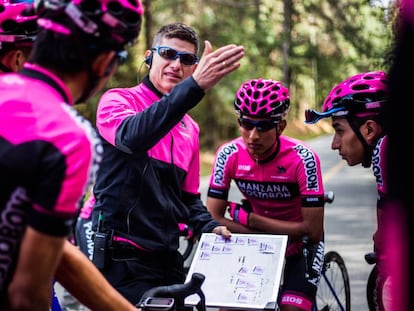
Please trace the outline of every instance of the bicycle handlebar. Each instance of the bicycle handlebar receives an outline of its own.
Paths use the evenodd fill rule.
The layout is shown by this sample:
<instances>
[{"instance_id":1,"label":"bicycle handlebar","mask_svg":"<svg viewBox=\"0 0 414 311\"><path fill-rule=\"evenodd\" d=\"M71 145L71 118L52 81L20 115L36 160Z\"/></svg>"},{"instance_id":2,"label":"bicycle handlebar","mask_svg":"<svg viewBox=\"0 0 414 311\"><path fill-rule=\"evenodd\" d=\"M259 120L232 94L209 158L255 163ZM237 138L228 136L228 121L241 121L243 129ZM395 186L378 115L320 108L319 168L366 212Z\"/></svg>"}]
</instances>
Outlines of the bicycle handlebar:
<instances>
[{"instance_id":1,"label":"bicycle handlebar","mask_svg":"<svg viewBox=\"0 0 414 311\"><path fill-rule=\"evenodd\" d=\"M205 310L205 298L204 294L201 289L201 287L205 279L204 275L200 273L193 273L190 281L186 283L180 284L176 284L163 286L159 286L151 289L145 292L139 302L136 306L144 309L144 302L147 298L152 297L165 297L174 298L177 308L184 307L184 299L191 295L196 294L200 297L200 301L197 306L197 310Z\"/></svg>"}]
</instances>

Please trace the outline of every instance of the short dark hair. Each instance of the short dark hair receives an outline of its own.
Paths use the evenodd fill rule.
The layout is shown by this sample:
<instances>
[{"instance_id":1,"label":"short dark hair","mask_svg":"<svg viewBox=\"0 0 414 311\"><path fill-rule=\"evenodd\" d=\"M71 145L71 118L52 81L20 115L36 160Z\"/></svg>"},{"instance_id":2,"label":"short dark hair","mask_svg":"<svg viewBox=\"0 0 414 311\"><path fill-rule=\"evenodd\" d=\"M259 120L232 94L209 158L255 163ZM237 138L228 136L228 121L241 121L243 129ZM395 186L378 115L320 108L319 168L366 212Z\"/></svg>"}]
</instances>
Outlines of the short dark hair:
<instances>
[{"instance_id":1,"label":"short dark hair","mask_svg":"<svg viewBox=\"0 0 414 311\"><path fill-rule=\"evenodd\" d=\"M158 31L154 37L152 47L159 45L164 38L176 38L185 41L189 42L195 46L195 54L198 54L199 48L199 39L197 34L195 30L185 24L176 22L178 23L173 23L162 26Z\"/></svg>"}]
</instances>

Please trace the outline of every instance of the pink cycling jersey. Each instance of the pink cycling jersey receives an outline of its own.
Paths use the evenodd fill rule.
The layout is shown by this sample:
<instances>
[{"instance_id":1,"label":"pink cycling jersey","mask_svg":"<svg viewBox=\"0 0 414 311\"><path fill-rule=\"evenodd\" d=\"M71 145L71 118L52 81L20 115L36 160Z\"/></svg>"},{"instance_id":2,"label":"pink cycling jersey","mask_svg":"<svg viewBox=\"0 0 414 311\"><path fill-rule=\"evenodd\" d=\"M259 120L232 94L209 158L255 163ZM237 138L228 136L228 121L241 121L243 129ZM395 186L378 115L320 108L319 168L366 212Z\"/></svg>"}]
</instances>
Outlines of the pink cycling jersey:
<instances>
[{"instance_id":1,"label":"pink cycling jersey","mask_svg":"<svg viewBox=\"0 0 414 311\"><path fill-rule=\"evenodd\" d=\"M238 137L220 146L217 150L209 185L208 196L227 201L232 180L234 182L244 197L249 202L254 213L270 218L294 222L302 221L302 209L310 207L324 207L324 189L319 158L315 152L301 141L281 135L277 143L276 150L266 159L257 161L250 156L242 137ZM317 289L316 285L320 277L321 269L318 269L318 274L311 278L305 277L307 259L303 256L301 241L289 241L289 246L286 252L286 258L283 279L284 279L280 294L280 305L286 304L295 306L309 311ZM314 258L323 258L324 246L323 240L313 246Z\"/></svg>"},{"instance_id":2,"label":"pink cycling jersey","mask_svg":"<svg viewBox=\"0 0 414 311\"><path fill-rule=\"evenodd\" d=\"M72 98L68 89L58 77L40 67L27 63L20 74L11 73L0 75L0 214L0 298L6 294L8 285L13 274L19 253L19 248L25 229L29 226L42 233L53 236L65 237L71 232L73 220L78 211L80 201L89 181L93 181L98 165L96 151L100 150L97 135L90 123L80 116L72 106Z\"/></svg>"},{"instance_id":3,"label":"pink cycling jersey","mask_svg":"<svg viewBox=\"0 0 414 311\"><path fill-rule=\"evenodd\" d=\"M324 191L319 158L316 153L303 143L292 138L281 135L278 150L266 160L258 162L251 157L241 136L223 145L217 150L209 185L208 196L220 199L227 200L232 179L245 198L250 202L253 212L266 217L290 221L301 221L301 207L316 207L324 205Z\"/></svg>"}]
</instances>

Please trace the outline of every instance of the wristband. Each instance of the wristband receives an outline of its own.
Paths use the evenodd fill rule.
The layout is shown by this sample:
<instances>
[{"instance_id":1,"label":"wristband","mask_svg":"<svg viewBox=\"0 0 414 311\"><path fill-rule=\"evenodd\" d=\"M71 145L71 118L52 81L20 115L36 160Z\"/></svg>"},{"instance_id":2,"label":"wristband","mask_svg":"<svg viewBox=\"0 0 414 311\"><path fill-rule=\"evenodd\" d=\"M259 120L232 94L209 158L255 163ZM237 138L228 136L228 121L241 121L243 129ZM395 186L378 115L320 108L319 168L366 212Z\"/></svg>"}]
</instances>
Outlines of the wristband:
<instances>
[{"instance_id":1,"label":"wristband","mask_svg":"<svg viewBox=\"0 0 414 311\"><path fill-rule=\"evenodd\" d=\"M233 202L230 202L229 205L229 211L231 218L232 216L233 221L237 222L243 225L248 226L249 218L249 212L248 212L244 209L243 209L241 205Z\"/></svg>"},{"instance_id":2,"label":"wristband","mask_svg":"<svg viewBox=\"0 0 414 311\"><path fill-rule=\"evenodd\" d=\"M238 209L236 213L237 215L237 221L241 224L243 225L248 226L249 220L249 214L251 214L247 212L243 209L241 208L239 209Z\"/></svg>"}]
</instances>

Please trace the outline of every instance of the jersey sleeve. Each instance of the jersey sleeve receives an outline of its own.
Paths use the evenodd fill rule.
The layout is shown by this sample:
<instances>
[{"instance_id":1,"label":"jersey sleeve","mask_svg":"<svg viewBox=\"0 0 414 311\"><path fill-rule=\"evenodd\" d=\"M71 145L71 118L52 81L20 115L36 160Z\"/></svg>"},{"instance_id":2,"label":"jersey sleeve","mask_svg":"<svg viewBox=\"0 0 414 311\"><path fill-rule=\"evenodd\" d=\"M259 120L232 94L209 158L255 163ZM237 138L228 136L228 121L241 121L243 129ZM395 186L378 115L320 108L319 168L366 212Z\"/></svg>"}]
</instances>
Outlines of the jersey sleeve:
<instances>
[{"instance_id":1,"label":"jersey sleeve","mask_svg":"<svg viewBox=\"0 0 414 311\"><path fill-rule=\"evenodd\" d=\"M297 169L299 190L301 195L301 202L302 207L319 207L324 206L324 188L322 176L322 173L319 156L309 147L303 144L298 144L293 147L294 150L300 158Z\"/></svg>"},{"instance_id":2,"label":"jersey sleeve","mask_svg":"<svg viewBox=\"0 0 414 311\"><path fill-rule=\"evenodd\" d=\"M229 190L231 185L233 166L237 157L238 147L236 143L230 142L219 147L216 152L212 170L212 173L210 177L209 186L207 196L224 200L228 201Z\"/></svg>"},{"instance_id":3,"label":"jersey sleeve","mask_svg":"<svg viewBox=\"0 0 414 311\"><path fill-rule=\"evenodd\" d=\"M37 214L37 217L28 217L28 224L37 230L49 234L62 235L66 235L70 232L74 218L78 212L81 200L89 184L93 182L94 176L93 172L97 172L98 163L94 163L94 149L91 138L84 130L84 127L80 126L69 133L65 133L63 130L61 135L57 134L48 148L44 148L39 167L38 176L38 181L32 197L33 203L33 213ZM90 126L89 130L94 131Z\"/></svg>"},{"instance_id":4,"label":"jersey sleeve","mask_svg":"<svg viewBox=\"0 0 414 311\"><path fill-rule=\"evenodd\" d=\"M372 168L374 176L376 180L377 191L378 195L377 200L377 208L383 209L388 199L388 187L387 182L388 178L387 173L387 152L388 136L383 136L377 143L373 151L372 160Z\"/></svg>"},{"instance_id":5,"label":"jersey sleeve","mask_svg":"<svg viewBox=\"0 0 414 311\"><path fill-rule=\"evenodd\" d=\"M182 81L174 87L170 93L164 95L160 98L150 91L145 91L141 85L136 88L112 89L104 93L99 102L97 113L97 128L102 137L115 147L126 153L135 153L149 150L177 124L191 108L198 104L205 94L191 77Z\"/></svg>"}]
</instances>

